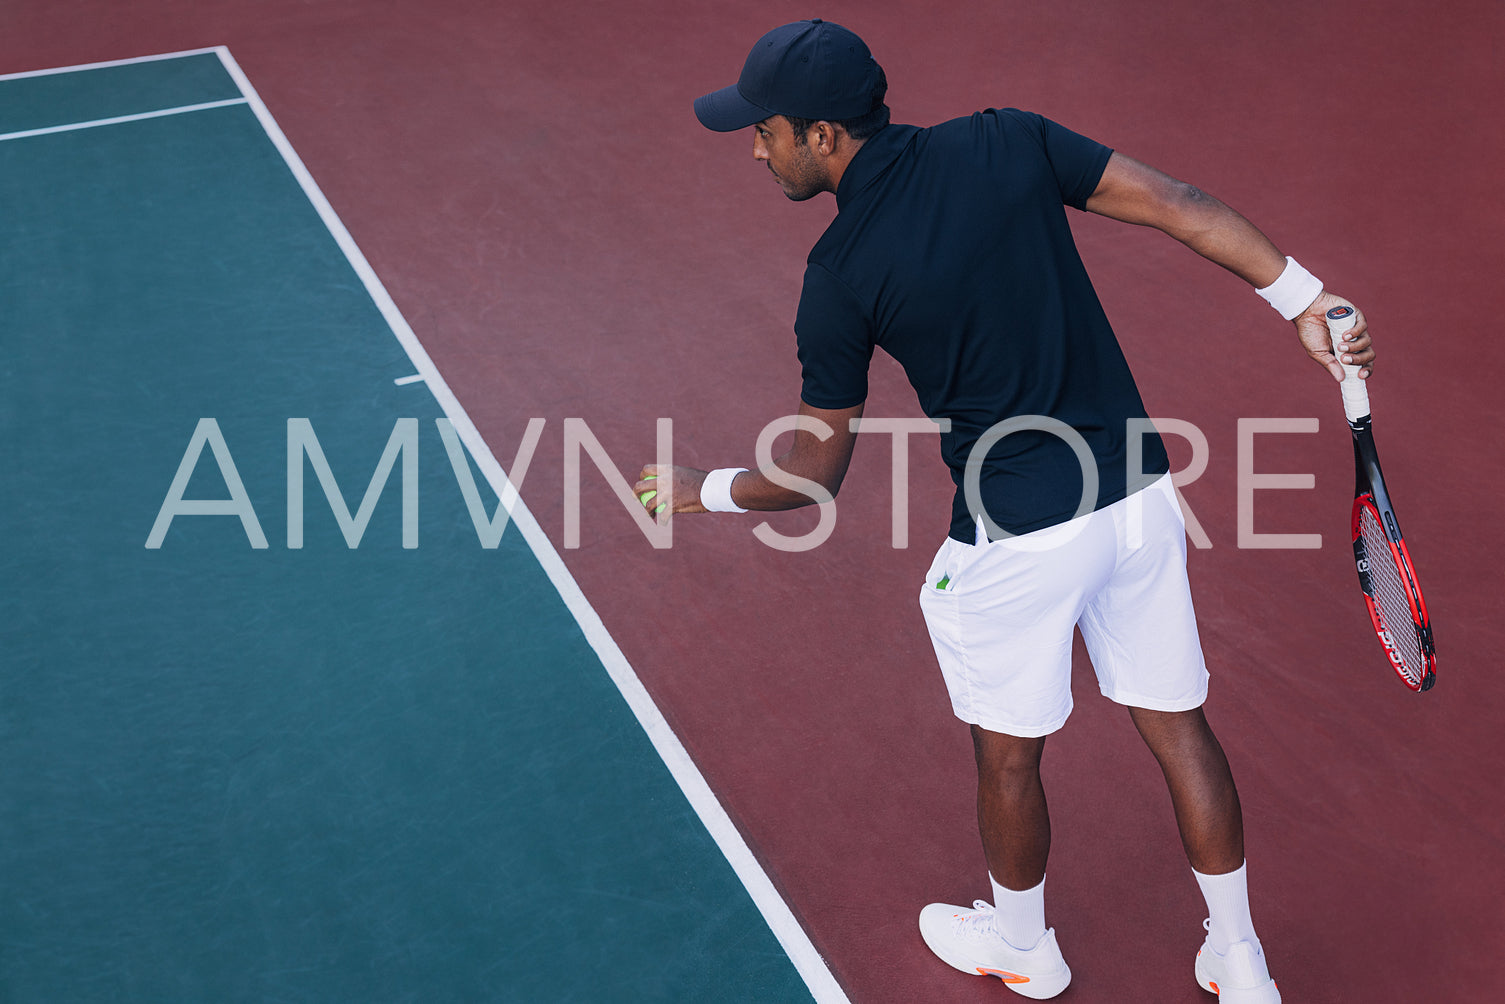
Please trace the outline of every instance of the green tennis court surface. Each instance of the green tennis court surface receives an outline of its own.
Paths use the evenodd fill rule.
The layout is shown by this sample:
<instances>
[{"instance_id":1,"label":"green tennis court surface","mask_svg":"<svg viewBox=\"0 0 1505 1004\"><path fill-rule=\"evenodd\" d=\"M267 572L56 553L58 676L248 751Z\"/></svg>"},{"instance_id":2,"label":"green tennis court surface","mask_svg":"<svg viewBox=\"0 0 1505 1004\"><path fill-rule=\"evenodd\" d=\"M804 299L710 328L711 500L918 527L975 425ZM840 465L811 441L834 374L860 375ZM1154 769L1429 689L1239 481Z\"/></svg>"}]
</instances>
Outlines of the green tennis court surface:
<instances>
[{"instance_id":1,"label":"green tennis court surface","mask_svg":"<svg viewBox=\"0 0 1505 1004\"><path fill-rule=\"evenodd\" d=\"M404 380L421 371L218 52L0 81L0 420L6 455L0 632L0 998L10 1002L169 1001L798 1001L812 994L605 669L601 657L516 525L491 549L481 545L436 421L447 414L434 380ZM225 452L203 445L178 504L170 488L204 418L212 418ZM345 508L328 501L306 432L288 440L291 419L306 419ZM389 478L360 506L396 428ZM475 461L468 466L490 514L497 500ZM289 516L302 502L302 547L290 547ZM217 514L193 514L191 500L233 500ZM302 492L289 503L290 470L301 472Z\"/></svg>"}]
</instances>

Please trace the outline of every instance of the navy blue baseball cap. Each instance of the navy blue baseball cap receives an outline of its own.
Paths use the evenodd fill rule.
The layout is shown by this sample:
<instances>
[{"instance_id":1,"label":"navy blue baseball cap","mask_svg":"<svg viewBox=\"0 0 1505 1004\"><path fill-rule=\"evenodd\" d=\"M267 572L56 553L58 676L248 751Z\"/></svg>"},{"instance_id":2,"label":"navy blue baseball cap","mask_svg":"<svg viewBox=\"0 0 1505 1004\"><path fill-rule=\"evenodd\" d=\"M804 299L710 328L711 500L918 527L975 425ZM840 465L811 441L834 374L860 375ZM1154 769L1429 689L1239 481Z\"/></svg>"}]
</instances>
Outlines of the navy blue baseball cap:
<instances>
[{"instance_id":1,"label":"navy blue baseball cap","mask_svg":"<svg viewBox=\"0 0 1505 1004\"><path fill-rule=\"evenodd\" d=\"M842 121L865 115L880 106L884 98L883 74L863 40L846 28L817 18L783 25L765 34L753 47L736 84L702 96L693 103L698 120L710 130L726 132L743 129L776 114L815 120Z\"/></svg>"}]
</instances>

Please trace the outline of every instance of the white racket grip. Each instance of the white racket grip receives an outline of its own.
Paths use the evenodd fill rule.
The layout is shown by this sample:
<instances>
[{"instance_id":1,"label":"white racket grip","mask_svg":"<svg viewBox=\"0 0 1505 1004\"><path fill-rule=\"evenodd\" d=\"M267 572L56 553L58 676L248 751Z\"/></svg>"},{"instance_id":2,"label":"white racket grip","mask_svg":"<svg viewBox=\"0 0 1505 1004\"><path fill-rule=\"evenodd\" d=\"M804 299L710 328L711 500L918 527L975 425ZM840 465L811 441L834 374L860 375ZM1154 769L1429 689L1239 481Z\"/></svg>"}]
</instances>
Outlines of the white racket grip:
<instances>
[{"instance_id":1,"label":"white racket grip","mask_svg":"<svg viewBox=\"0 0 1505 1004\"><path fill-rule=\"evenodd\" d=\"M1359 376L1360 366L1341 363L1343 352L1341 341L1342 335L1352 328L1356 321L1356 312L1352 306L1342 306L1329 309L1325 315L1334 353L1339 357L1345 376L1340 386L1343 400L1345 416L1350 424L1356 423L1362 418L1369 415L1371 411L1365 383Z\"/></svg>"}]
</instances>

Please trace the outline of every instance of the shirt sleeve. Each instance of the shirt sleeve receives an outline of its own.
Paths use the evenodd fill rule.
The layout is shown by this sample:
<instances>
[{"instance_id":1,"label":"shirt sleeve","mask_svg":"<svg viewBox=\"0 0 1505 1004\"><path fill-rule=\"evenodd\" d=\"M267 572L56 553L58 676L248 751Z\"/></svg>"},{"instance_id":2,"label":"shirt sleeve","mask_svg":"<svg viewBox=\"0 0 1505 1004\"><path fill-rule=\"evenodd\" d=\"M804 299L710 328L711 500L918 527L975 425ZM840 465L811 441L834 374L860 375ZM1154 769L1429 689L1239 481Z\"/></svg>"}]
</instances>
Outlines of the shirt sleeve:
<instances>
[{"instance_id":1,"label":"shirt sleeve","mask_svg":"<svg viewBox=\"0 0 1505 1004\"><path fill-rule=\"evenodd\" d=\"M1006 112L1027 128L1041 145L1060 192L1063 203L1079 210L1085 209L1085 203L1095 191L1113 151L1108 147L1035 113L1010 109Z\"/></svg>"},{"instance_id":2,"label":"shirt sleeve","mask_svg":"<svg viewBox=\"0 0 1505 1004\"><path fill-rule=\"evenodd\" d=\"M795 325L798 353L802 369L802 400L812 407L827 409L850 408L865 401L868 393L867 376L874 346L872 326L868 313L851 290L827 269L811 262L807 267Z\"/></svg>"}]
</instances>

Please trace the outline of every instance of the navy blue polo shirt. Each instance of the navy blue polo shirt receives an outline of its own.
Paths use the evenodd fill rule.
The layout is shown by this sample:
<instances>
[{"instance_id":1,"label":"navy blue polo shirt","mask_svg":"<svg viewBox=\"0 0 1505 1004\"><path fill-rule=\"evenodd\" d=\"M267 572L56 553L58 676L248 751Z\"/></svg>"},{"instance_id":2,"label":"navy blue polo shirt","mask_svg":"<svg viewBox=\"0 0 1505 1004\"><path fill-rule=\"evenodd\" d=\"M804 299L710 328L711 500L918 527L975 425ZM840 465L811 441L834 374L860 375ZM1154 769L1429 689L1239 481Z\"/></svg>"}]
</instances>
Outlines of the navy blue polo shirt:
<instances>
[{"instance_id":1,"label":"navy blue polo shirt","mask_svg":"<svg viewBox=\"0 0 1505 1004\"><path fill-rule=\"evenodd\" d=\"M1019 415L1025 424L1064 423L1079 434L1095 464L1097 489L1085 509L1102 508L1144 487L1169 469L1163 444L1153 431L1143 435L1143 471L1126 471L1131 420L1147 417L1132 375L1075 247L1064 207L1082 209L1101 178L1112 150L1031 112L992 109L928 128L892 124L866 141L847 168L836 191L838 214L810 253L795 327L806 403L826 410L852 407L867 399L867 371L875 346L901 363L927 416L951 422L941 437L942 452L957 487L949 534L972 543L977 523L963 489L968 456L991 428ZM977 473L978 498L993 523L1014 535L1070 520L1085 497L1083 464L1068 439L1039 427L992 437Z\"/></svg>"}]
</instances>

